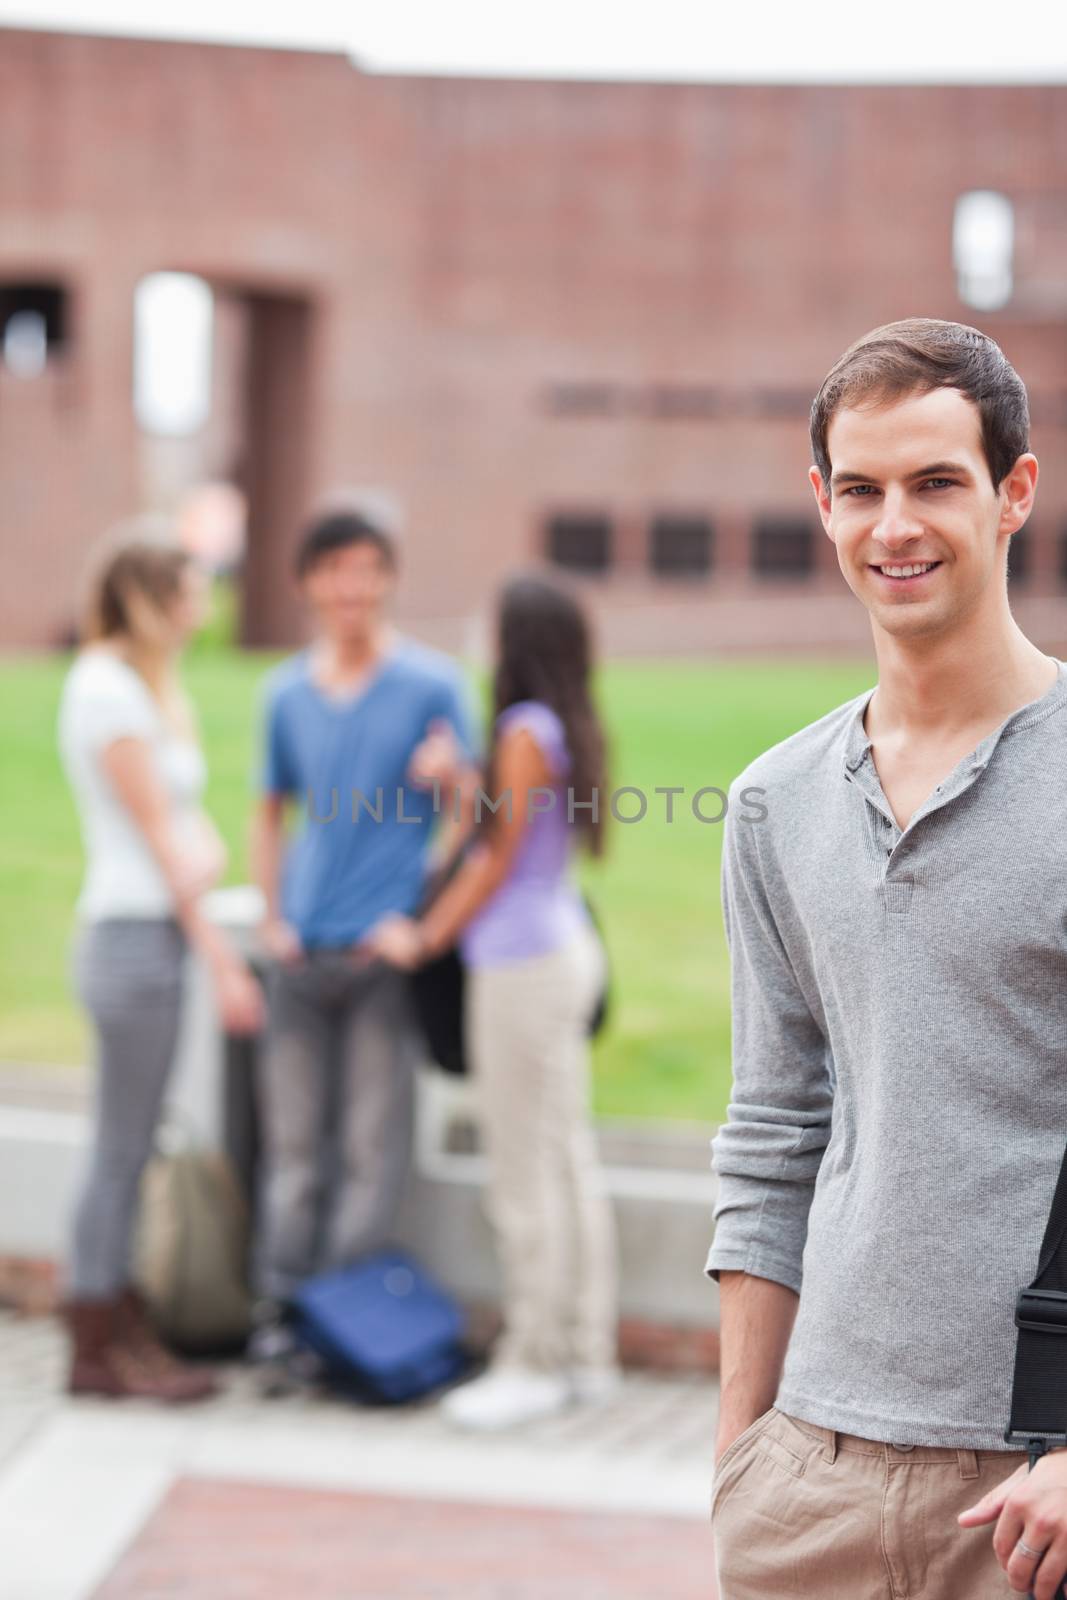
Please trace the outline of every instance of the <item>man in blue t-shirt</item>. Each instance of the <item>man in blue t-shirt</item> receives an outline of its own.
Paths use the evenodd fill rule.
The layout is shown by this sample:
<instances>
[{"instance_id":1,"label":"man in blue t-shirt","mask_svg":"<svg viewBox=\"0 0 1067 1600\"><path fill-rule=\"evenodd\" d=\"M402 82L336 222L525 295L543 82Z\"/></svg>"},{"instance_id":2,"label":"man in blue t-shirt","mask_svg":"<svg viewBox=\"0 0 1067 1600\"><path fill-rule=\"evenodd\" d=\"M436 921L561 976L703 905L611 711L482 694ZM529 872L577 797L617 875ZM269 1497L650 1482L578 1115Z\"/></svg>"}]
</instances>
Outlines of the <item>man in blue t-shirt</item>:
<instances>
[{"instance_id":1,"label":"man in blue t-shirt","mask_svg":"<svg viewBox=\"0 0 1067 1600\"><path fill-rule=\"evenodd\" d=\"M269 959L270 1025L259 1082L264 1174L256 1321L250 1353L281 1378L294 1347L286 1325L286 1302L299 1283L318 1269L349 1263L385 1242L407 1177L411 1146L416 1039L404 974L354 953L363 935L387 913L412 914L420 901L437 812L450 813L452 788L464 779L473 754L471 722L461 673L448 658L396 633L385 619L398 568L393 536L365 510L339 510L314 521L298 552L296 577L316 622L315 642L272 672L266 692L261 790L253 827L253 871L266 903L261 943ZM327 1123L336 1133L336 1178L323 1215ZM298 810L299 829L289 837L286 814Z\"/></svg>"}]
</instances>

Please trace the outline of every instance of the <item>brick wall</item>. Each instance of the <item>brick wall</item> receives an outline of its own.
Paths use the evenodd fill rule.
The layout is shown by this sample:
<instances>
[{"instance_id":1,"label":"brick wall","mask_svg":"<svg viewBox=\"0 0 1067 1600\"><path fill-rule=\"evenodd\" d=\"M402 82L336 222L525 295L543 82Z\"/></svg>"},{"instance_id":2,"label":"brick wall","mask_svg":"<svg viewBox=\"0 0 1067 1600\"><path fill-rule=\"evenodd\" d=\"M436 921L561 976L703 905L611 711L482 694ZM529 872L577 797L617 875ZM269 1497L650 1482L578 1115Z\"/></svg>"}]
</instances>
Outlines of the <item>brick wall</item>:
<instances>
[{"instance_id":1,"label":"brick wall","mask_svg":"<svg viewBox=\"0 0 1067 1600\"><path fill-rule=\"evenodd\" d=\"M402 619L455 648L470 641L470 623L505 572L542 554L544 516L555 510L611 517L616 563L586 586L612 650L863 646L870 635L819 532L814 575L798 585L767 584L749 573L752 524L762 515L812 518L805 411L812 392L839 350L868 327L910 313L977 321L1001 342L1031 387L1042 476L1029 576L1017 596L1046 647L1059 647L1059 543L1067 524L1067 234L1058 220L1067 169L1067 89L626 85L370 77L331 55L0 31L0 280L57 279L69 288L72 331L65 355L37 381L0 373L0 536L9 580L0 591L0 632L7 643L47 644L69 624L75 572L87 539L137 502L139 442L130 407L133 287L160 267L196 271L252 308L244 472L252 495L248 635L260 643L294 639L300 624L284 569L302 509L338 483L387 485L405 507L408 555L400 599ZM956 196L977 186L1003 190L1017 210L1016 293L1005 312L977 314L957 299L950 233ZM655 579L647 569L648 522L656 512L708 515L715 527L715 567L703 579Z\"/></svg>"}]
</instances>

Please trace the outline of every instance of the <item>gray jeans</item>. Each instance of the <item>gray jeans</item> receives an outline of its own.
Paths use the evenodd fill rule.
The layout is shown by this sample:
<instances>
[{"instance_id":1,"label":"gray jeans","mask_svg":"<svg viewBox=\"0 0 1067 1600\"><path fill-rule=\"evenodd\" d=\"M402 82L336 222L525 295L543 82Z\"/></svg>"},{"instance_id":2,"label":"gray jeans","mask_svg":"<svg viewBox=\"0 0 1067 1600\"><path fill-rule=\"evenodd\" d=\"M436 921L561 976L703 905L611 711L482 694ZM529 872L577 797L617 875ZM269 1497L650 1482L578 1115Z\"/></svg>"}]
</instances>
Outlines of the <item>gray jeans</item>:
<instances>
[{"instance_id":1,"label":"gray jeans","mask_svg":"<svg viewBox=\"0 0 1067 1600\"><path fill-rule=\"evenodd\" d=\"M81 929L74 955L75 987L94 1025L97 1080L94 1126L88 1164L75 1215L69 1279L70 1293L77 1298L108 1298L120 1292L129 1281L131 1240L141 1173L149 1157L175 1053L181 1011L186 941L174 919L128 919L100 920Z\"/></svg>"},{"instance_id":2,"label":"gray jeans","mask_svg":"<svg viewBox=\"0 0 1067 1600\"><path fill-rule=\"evenodd\" d=\"M310 951L296 967L274 967L269 978L269 1034L257 1081L262 1149L261 1209L256 1276L259 1293L282 1300L315 1271L347 1264L385 1243L401 1200L410 1165L413 1126L414 1070L418 1052L406 975L379 962L358 971L343 951Z\"/></svg>"}]
</instances>

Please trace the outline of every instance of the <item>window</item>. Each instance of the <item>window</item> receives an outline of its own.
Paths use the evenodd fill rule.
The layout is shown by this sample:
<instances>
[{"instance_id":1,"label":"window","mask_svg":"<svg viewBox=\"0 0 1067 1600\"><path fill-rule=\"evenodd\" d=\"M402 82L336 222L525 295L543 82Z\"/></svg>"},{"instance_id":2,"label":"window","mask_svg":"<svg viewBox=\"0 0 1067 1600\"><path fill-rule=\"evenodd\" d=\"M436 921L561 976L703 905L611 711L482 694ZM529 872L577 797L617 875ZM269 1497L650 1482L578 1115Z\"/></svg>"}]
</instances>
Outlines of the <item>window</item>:
<instances>
[{"instance_id":1,"label":"window","mask_svg":"<svg viewBox=\"0 0 1067 1600\"><path fill-rule=\"evenodd\" d=\"M34 377L43 372L48 362L62 347L67 336L66 294L60 285L44 282L0 282L0 349L3 367L20 377Z\"/></svg>"},{"instance_id":2,"label":"window","mask_svg":"<svg viewBox=\"0 0 1067 1600\"><path fill-rule=\"evenodd\" d=\"M134 306L134 408L139 426L150 434L180 437L192 435L205 425L211 415L214 302L210 285L197 277L182 273L158 272L145 277L136 288Z\"/></svg>"},{"instance_id":3,"label":"window","mask_svg":"<svg viewBox=\"0 0 1067 1600\"><path fill-rule=\"evenodd\" d=\"M649 415L659 420L672 421L698 421L702 419L717 417L723 409L723 394L719 389L707 386L676 384L660 384L642 392L643 407Z\"/></svg>"},{"instance_id":4,"label":"window","mask_svg":"<svg viewBox=\"0 0 1067 1600\"><path fill-rule=\"evenodd\" d=\"M677 514L662 514L653 519L650 529L649 564L654 573L667 576L691 576L707 574L711 569L713 554L713 529L709 519L700 516Z\"/></svg>"},{"instance_id":5,"label":"window","mask_svg":"<svg viewBox=\"0 0 1067 1600\"><path fill-rule=\"evenodd\" d=\"M597 514L560 514L550 518L547 527L547 558L555 565L575 572L600 573L608 570L611 563L612 527L609 517Z\"/></svg>"},{"instance_id":6,"label":"window","mask_svg":"<svg viewBox=\"0 0 1067 1600\"><path fill-rule=\"evenodd\" d=\"M764 420L805 419L810 416L812 402L810 392L805 389L781 389L766 388L753 390L751 398L751 414Z\"/></svg>"},{"instance_id":7,"label":"window","mask_svg":"<svg viewBox=\"0 0 1067 1600\"><path fill-rule=\"evenodd\" d=\"M1028 574L1030 549L1028 540L1024 533L1016 532L1011 536L1008 547L1007 572L1009 581L1024 581Z\"/></svg>"},{"instance_id":8,"label":"window","mask_svg":"<svg viewBox=\"0 0 1067 1600\"><path fill-rule=\"evenodd\" d=\"M755 526L752 553L752 569L760 576L787 578L799 578L811 574L814 563L814 547L811 524L802 518L766 517L758 520Z\"/></svg>"},{"instance_id":9,"label":"window","mask_svg":"<svg viewBox=\"0 0 1067 1600\"><path fill-rule=\"evenodd\" d=\"M618 386L605 383L588 382L584 383L564 383L553 385L547 392L547 407L551 413L562 416L577 417L600 417L610 415L618 410L622 393Z\"/></svg>"},{"instance_id":10,"label":"window","mask_svg":"<svg viewBox=\"0 0 1067 1600\"><path fill-rule=\"evenodd\" d=\"M1013 285L1014 217L1012 202L1005 196L992 190L975 190L961 195L956 203L952 239L953 261L956 271L959 296L966 304L981 310L994 310L1003 307L1011 299Z\"/></svg>"}]
</instances>

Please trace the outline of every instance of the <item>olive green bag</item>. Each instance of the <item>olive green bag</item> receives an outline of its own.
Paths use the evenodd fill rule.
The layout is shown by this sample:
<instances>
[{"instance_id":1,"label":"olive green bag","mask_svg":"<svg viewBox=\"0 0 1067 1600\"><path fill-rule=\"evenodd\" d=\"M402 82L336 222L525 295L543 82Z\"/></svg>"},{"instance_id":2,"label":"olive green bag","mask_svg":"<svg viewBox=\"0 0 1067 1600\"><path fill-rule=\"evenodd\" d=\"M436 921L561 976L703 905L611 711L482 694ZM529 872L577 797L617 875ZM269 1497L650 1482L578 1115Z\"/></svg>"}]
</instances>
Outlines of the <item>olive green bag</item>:
<instances>
[{"instance_id":1,"label":"olive green bag","mask_svg":"<svg viewBox=\"0 0 1067 1600\"><path fill-rule=\"evenodd\" d=\"M250 1328L251 1295L248 1282L249 1206L231 1162L223 1152L182 1145L168 1136L151 1159L142 1178L135 1255L135 1277L161 1337L176 1348L191 1354L222 1354L238 1350L245 1342Z\"/></svg>"}]
</instances>

